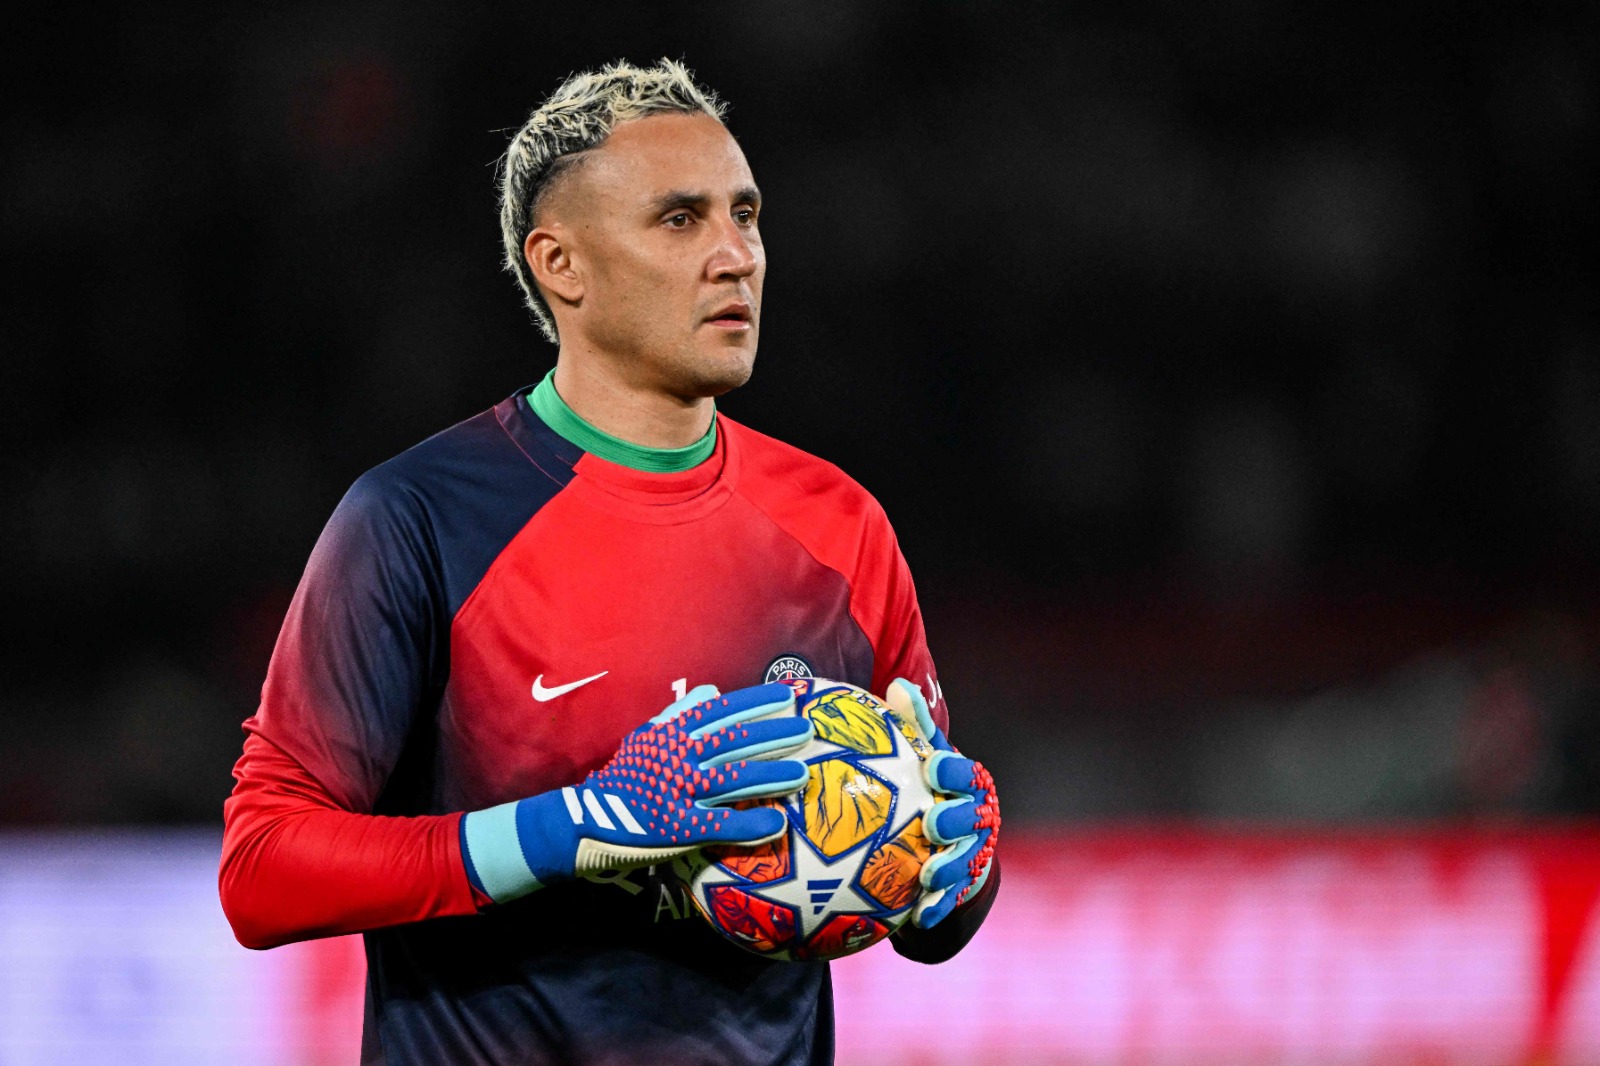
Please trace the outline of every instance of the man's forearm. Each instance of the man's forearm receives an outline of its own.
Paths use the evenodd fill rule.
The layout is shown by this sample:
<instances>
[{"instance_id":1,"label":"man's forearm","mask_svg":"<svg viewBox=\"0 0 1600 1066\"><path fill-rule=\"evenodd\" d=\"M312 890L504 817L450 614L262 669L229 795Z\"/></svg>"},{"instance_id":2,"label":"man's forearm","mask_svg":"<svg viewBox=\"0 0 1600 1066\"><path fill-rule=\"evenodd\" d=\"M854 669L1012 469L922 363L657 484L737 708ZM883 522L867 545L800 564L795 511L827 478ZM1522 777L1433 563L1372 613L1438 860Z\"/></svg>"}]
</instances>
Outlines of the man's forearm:
<instances>
[{"instance_id":1,"label":"man's forearm","mask_svg":"<svg viewBox=\"0 0 1600 1066\"><path fill-rule=\"evenodd\" d=\"M315 780L289 756L258 735L251 734L237 769L238 785L225 806L225 829L219 882L223 909L241 945L261 949L299 940L338 935L431 918L475 913L479 903L467 879L458 838L460 814L403 818L355 813L338 807Z\"/></svg>"}]
</instances>

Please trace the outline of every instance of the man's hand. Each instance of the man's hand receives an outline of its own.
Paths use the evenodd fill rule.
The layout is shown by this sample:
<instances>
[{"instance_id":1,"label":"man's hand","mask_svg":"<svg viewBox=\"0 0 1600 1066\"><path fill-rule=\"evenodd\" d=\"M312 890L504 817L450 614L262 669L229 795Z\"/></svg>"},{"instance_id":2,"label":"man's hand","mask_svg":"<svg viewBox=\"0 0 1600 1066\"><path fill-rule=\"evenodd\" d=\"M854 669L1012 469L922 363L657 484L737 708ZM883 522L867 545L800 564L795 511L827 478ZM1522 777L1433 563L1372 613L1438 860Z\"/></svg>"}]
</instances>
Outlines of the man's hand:
<instances>
[{"instance_id":1,"label":"man's hand","mask_svg":"<svg viewBox=\"0 0 1600 1066\"><path fill-rule=\"evenodd\" d=\"M979 763L961 756L935 724L919 686L903 678L896 678L890 685L885 701L901 714L915 721L924 738L937 750L924 766L925 777L933 791L952 797L937 803L924 820L924 833L938 848L922 866L920 878L925 893L912 911L911 923L921 929L931 928L981 889L989 876L1001 820L995 787L989 772Z\"/></svg>"},{"instance_id":2,"label":"man's hand","mask_svg":"<svg viewBox=\"0 0 1600 1066\"><path fill-rule=\"evenodd\" d=\"M781 836L787 823L782 811L766 805L734 810L725 805L741 800L787 796L805 786L808 768L801 762L784 758L810 742L815 726L795 710L793 690L782 684L768 684L720 695L714 686L699 686L625 737L615 757L578 784L463 816L461 834L463 857L473 883L496 902L505 902L550 884L603 869L624 870L668 860L708 844L755 845Z\"/></svg>"}]
</instances>

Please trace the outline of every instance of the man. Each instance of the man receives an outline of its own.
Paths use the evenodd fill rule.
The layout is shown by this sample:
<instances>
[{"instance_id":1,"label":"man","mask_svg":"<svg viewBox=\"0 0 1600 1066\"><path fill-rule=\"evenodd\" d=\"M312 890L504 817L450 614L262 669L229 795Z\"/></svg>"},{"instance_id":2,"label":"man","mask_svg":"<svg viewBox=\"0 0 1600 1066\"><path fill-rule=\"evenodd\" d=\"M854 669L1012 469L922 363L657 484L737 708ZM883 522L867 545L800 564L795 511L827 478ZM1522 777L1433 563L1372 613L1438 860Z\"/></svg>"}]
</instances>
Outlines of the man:
<instances>
[{"instance_id":1,"label":"man","mask_svg":"<svg viewBox=\"0 0 1600 1066\"><path fill-rule=\"evenodd\" d=\"M763 684L722 695L694 679L736 685L808 672L888 693L941 748L934 785L949 797L927 826L939 849L922 869L927 894L894 943L902 955L937 962L959 951L981 922L996 888L994 783L944 741L945 711L909 574L881 508L836 468L717 416L713 399L750 377L759 329L765 258L759 234L760 193L715 101L674 62L643 69L619 65L569 79L512 140L501 177L506 255L544 332L560 346L555 370L540 383L363 475L339 506L319 541L286 619L228 800L221 880L224 908L242 944L258 947L363 930L369 966L364 1063L820 1063L832 1060L831 1002L826 963L771 963L729 944L684 908L678 866L701 843L756 845L784 829L773 806L739 801L792 796L807 775L793 755L811 734L786 685Z\"/></svg>"}]
</instances>

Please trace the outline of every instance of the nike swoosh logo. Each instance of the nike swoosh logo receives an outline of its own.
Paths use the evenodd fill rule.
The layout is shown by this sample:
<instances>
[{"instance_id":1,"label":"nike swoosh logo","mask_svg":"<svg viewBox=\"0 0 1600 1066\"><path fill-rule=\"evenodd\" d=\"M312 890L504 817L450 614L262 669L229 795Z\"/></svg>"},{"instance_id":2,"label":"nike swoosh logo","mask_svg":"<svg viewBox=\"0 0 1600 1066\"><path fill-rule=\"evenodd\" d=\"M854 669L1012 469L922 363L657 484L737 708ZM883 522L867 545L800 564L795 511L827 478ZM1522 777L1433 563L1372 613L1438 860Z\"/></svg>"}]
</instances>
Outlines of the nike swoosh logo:
<instances>
[{"instance_id":1,"label":"nike swoosh logo","mask_svg":"<svg viewBox=\"0 0 1600 1066\"><path fill-rule=\"evenodd\" d=\"M610 671L601 672L583 679L559 686L546 688L542 683L543 677L542 672L532 684L531 691L532 696L536 701L545 702L565 694L606 675Z\"/></svg>"}]
</instances>

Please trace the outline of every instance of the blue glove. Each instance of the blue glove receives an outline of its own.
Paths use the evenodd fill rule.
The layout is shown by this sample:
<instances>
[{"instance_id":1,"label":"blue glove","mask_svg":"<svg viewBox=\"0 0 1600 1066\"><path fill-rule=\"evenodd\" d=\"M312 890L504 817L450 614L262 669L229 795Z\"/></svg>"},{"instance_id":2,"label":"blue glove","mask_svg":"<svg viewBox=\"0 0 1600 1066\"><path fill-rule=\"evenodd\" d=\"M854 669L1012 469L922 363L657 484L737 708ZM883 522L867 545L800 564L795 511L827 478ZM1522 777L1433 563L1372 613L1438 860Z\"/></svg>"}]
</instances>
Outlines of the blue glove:
<instances>
[{"instance_id":1,"label":"blue glove","mask_svg":"<svg viewBox=\"0 0 1600 1066\"><path fill-rule=\"evenodd\" d=\"M885 701L903 717L915 721L921 734L936 751L924 765L925 780L935 792L952 797L936 804L924 819L924 833L938 849L925 862L919 875L924 892L912 912L911 923L921 929L931 928L982 888L989 876L1000 824L999 806L993 779L983 765L960 755L933 721L924 696L916 684L898 677L889 686Z\"/></svg>"},{"instance_id":2,"label":"blue glove","mask_svg":"<svg viewBox=\"0 0 1600 1066\"><path fill-rule=\"evenodd\" d=\"M796 712L793 689L777 683L738 690L722 697L712 685L697 687L625 737L615 757L578 784L465 815L461 823L462 853L472 883L499 904L554 883L601 870L624 870L668 860L707 844L755 845L782 836L787 824L782 811L768 805L736 810L723 806L740 800L786 796L803 788L809 774L804 763L784 758L812 740L814 725Z\"/></svg>"}]
</instances>

